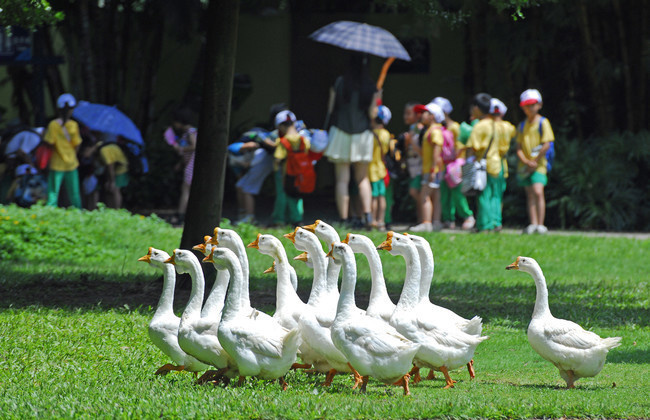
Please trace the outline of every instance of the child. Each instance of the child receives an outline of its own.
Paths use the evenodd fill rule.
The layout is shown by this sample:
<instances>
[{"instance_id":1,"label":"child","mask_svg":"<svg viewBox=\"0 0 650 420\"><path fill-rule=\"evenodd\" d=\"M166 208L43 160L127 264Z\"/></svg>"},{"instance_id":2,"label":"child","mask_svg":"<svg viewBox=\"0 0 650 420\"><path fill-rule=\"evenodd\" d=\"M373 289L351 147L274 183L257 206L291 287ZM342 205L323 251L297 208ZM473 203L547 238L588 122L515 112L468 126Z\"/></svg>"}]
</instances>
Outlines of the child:
<instances>
[{"instance_id":1,"label":"child","mask_svg":"<svg viewBox=\"0 0 650 420\"><path fill-rule=\"evenodd\" d=\"M181 158L183 176L177 210L177 214L171 220L172 224L176 224L183 223L187 207L193 174L197 136L197 129L191 125L192 113L188 108L178 108L173 113L171 126L165 131L164 136L165 140L175 151Z\"/></svg>"},{"instance_id":2,"label":"child","mask_svg":"<svg viewBox=\"0 0 650 420\"><path fill-rule=\"evenodd\" d=\"M405 156L406 156L407 168L410 180L409 185L409 195L415 199L417 215L417 223L422 223L422 217L419 204L419 199L421 179L422 161L420 154L420 133L423 127L420 121L422 110L417 102L408 102L405 106L403 117L405 123L409 128L407 132L403 133Z\"/></svg>"},{"instance_id":3,"label":"child","mask_svg":"<svg viewBox=\"0 0 650 420\"><path fill-rule=\"evenodd\" d=\"M510 139L514 139L516 135L516 127L510 122L502 119L507 111L507 108L504 103L500 100L496 98L492 98L491 101L490 113L493 117L497 126L501 126L507 134ZM509 175L508 167L508 163L505 155L507 152L507 150L503 152L504 157L502 161L504 173L504 177L507 179Z\"/></svg>"},{"instance_id":4,"label":"child","mask_svg":"<svg viewBox=\"0 0 650 420\"><path fill-rule=\"evenodd\" d=\"M520 94L520 106L526 115L526 119L517 131L517 156L519 160L517 175L518 185L525 187L530 224L524 229L523 234L530 234L535 233L544 234L549 230L544 226L545 210L545 199L544 188L547 183L547 164L546 153L554 139L554 135L549 120L539 115L542 105L542 98L540 92L535 89L529 89Z\"/></svg>"},{"instance_id":5,"label":"child","mask_svg":"<svg viewBox=\"0 0 650 420\"><path fill-rule=\"evenodd\" d=\"M377 111L377 115L371 122L371 126L375 140L373 148L373 157L368 167L368 176L371 183L372 199L371 206L373 219L371 226L381 231L385 231L386 191L386 185L384 179L387 174L384 158L389 151L390 139L390 133L384 128L390 120L392 115L389 109L383 105L379 105Z\"/></svg>"},{"instance_id":6,"label":"child","mask_svg":"<svg viewBox=\"0 0 650 420\"><path fill-rule=\"evenodd\" d=\"M444 168L441 157L441 149L444 141L441 128L445 118L444 113L440 107L432 102L424 106L419 106L422 111L421 122L426 130L423 136L421 149L422 163L422 178L419 203L423 222L409 229L415 232L427 232L442 230L440 202L440 183Z\"/></svg>"},{"instance_id":7,"label":"child","mask_svg":"<svg viewBox=\"0 0 650 420\"><path fill-rule=\"evenodd\" d=\"M491 96L481 92L474 97L473 104L476 108L480 121L474 126L467 144L476 159L486 159L487 165L487 183L485 189L477 196L477 218L476 227L478 232L494 231L499 232L502 228L502 199L505 188L505 181L502 160L507 152L510 142L510 133L506 132L502 125L497 125L490 112Z\"/></svg>"},{"instance_id":8,"label":"child","mask_svg":"<svg viewBox=\"0 0 650 420\"><path fill-rule=\"evenodd\" d=\"M456 212L463 221L462 230L469 230L473 228L475 224L475 220L466 198L462 193L460 184L452 188L445 182L441 182L440 193L441 211L441 215L443 226L451 229L455 228L455 224ZM461 133L460 124L452 119L450 115L453 110L452 104L448 99L441 97L437 97L432 101L439 105L445 114L445 128L453 134L455 142L456 159L465 159L465 144L460 141L460 135Z\"/></svg>"},{"instance_id":9,"label":"child","mask_svg":"<svg viewBox=\"0 0 650 420\"><path fill-rule=\"evenodd\" d=\"M284 180L286 177L286 160L288 156L288 151L282 143L282 139L286 139L289 142L293 152L298 152L302 143L304 146L304 153L308 153L310 147L310 143L308 139L300 135L295 127L296 117L294 113L288 110L285 110L278 113L275 118L275 125L278 131L278 139L274 153L276 168L282 171ZM290 196L285 189L284 193L285 207L284 212L287 216L288 222L293 225L301 225L303 220L304 212L303 202L302 198Z\"/></svg>"}]
</instances>

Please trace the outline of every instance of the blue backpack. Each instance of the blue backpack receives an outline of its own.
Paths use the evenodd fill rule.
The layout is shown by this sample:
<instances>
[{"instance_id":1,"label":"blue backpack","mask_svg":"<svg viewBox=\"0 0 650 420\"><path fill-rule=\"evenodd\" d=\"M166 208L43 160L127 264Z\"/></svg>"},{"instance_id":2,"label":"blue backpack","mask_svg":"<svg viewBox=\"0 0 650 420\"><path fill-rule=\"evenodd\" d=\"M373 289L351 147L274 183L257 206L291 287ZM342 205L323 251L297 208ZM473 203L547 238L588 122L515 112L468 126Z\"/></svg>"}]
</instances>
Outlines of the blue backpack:
<instances>
[{"instance_id":1,"label":"blue backpack","mask_svg":"<svg viewBox=\"0 0 650 420\"><path fill-rule=\"evenodd\" d=\"M551 171L554 161L555 156L555 152L554 141L550 142L550 146L546 153L547 167L547 171ZM542 123L545 117L540 117L538 130L541 138L543 130L542 129ZM525 120L519 124L518 131L522 133L525 125Z\"/></svg>"}]
</instances>

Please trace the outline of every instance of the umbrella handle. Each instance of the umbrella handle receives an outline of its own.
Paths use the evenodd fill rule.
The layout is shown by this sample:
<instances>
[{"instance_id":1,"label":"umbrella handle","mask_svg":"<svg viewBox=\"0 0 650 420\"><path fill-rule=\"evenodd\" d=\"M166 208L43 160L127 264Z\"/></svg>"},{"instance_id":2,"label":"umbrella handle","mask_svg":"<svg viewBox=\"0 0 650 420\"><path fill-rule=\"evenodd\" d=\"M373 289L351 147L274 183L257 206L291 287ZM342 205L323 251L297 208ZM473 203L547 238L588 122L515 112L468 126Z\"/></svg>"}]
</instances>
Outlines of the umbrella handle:
<instances>
[{"instance_id":1,"label":"umbrella handle","mask_svg":"<svg viewBox=\"0 0 650 420\"><path fill-rule=\"evenodd\" d=\"M376 86L378 90L382 89L387 73L389 68L392 64L395 59L395 57L389 57L384 63L381 71L377 81L377 85Z\"/></svg>"}]
</instances>

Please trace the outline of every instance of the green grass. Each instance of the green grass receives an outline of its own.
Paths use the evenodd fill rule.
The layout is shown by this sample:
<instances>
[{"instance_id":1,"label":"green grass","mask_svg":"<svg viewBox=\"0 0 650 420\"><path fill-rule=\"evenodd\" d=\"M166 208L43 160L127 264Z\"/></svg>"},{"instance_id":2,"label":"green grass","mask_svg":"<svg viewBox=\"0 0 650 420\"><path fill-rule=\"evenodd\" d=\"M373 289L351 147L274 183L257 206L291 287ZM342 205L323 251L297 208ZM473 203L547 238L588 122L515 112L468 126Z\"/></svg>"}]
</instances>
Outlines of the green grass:
<instances>
[{"instance_id":1,"label":"green grass","mask_svg":"<svg viewBox=\"0 0 650 420\"><path fill-rule=\"evenodd\" d=\"M400 390L371 381L365 396L351 390L349 377L338 376L329 390L317 386L324 378L293 372L288 375L289 389L281 393L278 385L250 379L242 389L194 385L191 374L173 373L161 378L152 373L168 360L148 340L146 328L161 290L160 273L136 260L152 246L170 251L179 244L181 232L156 218L144 218L121 211L79 212L39 207L29 210L0 206L0 418L49 417L176 417L351 418L479 417L500 418L547 417L650 417L650 402L646 397L650 384L650 288L648 280L650 241L574 236L552 236L428 234L437 260L431 298L464 316L482 315L485 334L491 337L476 350L477 379L470 382L464 369L451 373L458 382L455 389L445 390L440 379L412 386L412 397L404 398ZM622 346L611 351L604 369L597 377L581 379L574 390L565 390L556 369L528 346L525 331L534 305L535 287L530 275L504 270L519 255L533 256L540 262L549 283L549 303L555 316L571 319L603 336L623 336ZM276 277L260 274L272 260L250 249L253 304L272 312ZM403 259L381 253L390 294L398 297L404 273ZM368 264L359 258L358 305L364 307L370 282ZM310 270L300 263L295 263L300 280L300 295L308 296ZM257 229L248 225L239 230L246 244L254 239ZM187 291L178 291L176 306L180 313L187 297ZM290 257L299 254L288 241L283 239ZM386 235L371 233L372 240L379 243ZM286 232L270 230L276 237Z\"/></svg>"}]
</instances>

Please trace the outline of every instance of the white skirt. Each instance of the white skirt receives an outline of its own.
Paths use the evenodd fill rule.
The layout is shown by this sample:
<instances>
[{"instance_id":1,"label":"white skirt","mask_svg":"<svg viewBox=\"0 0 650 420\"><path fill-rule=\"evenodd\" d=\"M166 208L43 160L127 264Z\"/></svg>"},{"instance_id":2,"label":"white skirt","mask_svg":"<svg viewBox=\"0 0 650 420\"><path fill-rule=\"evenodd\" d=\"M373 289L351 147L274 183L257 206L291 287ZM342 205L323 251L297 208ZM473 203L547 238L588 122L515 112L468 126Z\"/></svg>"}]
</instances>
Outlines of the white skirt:
<instances>
[{"instance_id":1,"label":"white skirt","mask_svg":"<svg viewBox=\"0 0 650 420\"><path fill-rule=\"evenodd\" d=\"M373 146L374 136L370 129L358 134L349 134L341 130L334 126L329 129L329 143L324 154L331 162L338 163L365 162L371 162L373 155Z\"/></svg>"}]
</instances>

